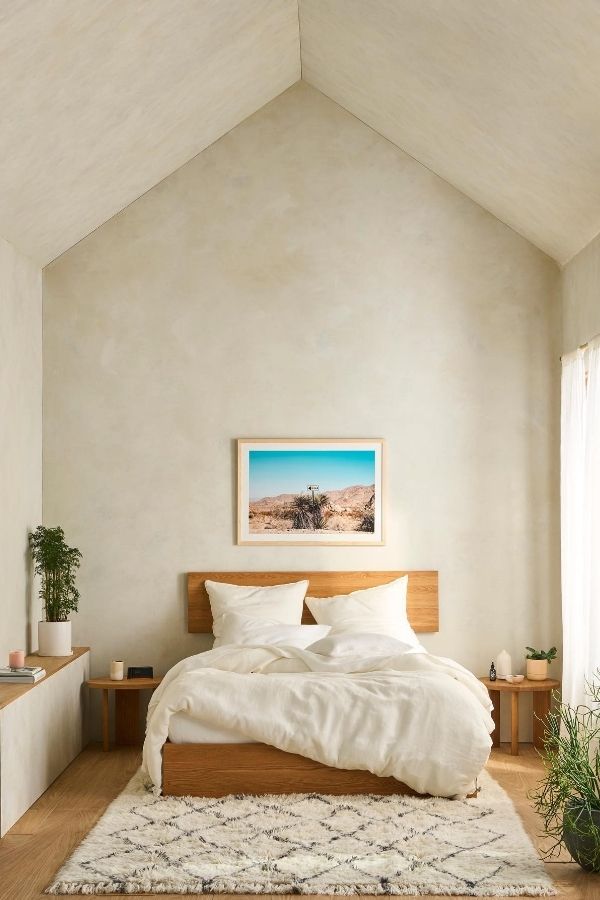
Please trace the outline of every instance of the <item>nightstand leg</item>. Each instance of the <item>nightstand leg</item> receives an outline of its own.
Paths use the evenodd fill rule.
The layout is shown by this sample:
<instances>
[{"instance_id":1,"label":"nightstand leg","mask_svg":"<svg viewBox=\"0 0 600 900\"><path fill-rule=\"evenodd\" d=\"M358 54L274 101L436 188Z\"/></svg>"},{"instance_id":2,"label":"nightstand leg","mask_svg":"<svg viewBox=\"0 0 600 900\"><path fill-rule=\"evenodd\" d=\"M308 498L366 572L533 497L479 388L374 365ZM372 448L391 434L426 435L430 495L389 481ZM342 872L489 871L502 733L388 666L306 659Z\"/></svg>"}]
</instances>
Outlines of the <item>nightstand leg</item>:
<instances>
[{"instance_id":1,"label":"nightstand leg","mask_svg":"<svg viewBox=\"0 0 600 900\"><path fill-rule=\"evenodd\" d=\"M550 711L551 697L550 691L533 691L533 743L535 748L539 750L543 750L543 739L547 717Z\"/></svg>"},{"instance_id":2,"label":"nightstand leg","mask_svg":"<svg viewBox=\"0 0 600 900\"><path fill-rule=\"evenodd\" d=\"M518 691L511 691L511 755L519 755L519 695Z\"/></svg>"},{"instance_id":3,"label":"nightstand leg","mask_svg":"<svg viewBox=\"0 0 600 900\"><path fill-rule=\"evenodd\" d=\"M115 700L115 742L120 745L140 745L139 720L139 690L117 690Z\"/></svg>"},{"instance_id":4,"label":"nightstand leg","mask_svg":"<svg viewBox=\"0 0 600 900\"><path fill-rule=\"evenodd\" d=\"M107 752L110 748L109 716L109 693L108 689L102 690L102 722L103 744L103 751Z\"/></svg>"},{"instance_id":5,"label":"nightstand leg","mask_svg":"<svg viewBox=\"0 0 600 900\"><path fill-rule=\"evenodd\" d=\"M500 747L500 691L489 690L489 693L493 706L492 716L494 724L494 730L492 734L492 747Z\"/></svg>"}]
</instances>

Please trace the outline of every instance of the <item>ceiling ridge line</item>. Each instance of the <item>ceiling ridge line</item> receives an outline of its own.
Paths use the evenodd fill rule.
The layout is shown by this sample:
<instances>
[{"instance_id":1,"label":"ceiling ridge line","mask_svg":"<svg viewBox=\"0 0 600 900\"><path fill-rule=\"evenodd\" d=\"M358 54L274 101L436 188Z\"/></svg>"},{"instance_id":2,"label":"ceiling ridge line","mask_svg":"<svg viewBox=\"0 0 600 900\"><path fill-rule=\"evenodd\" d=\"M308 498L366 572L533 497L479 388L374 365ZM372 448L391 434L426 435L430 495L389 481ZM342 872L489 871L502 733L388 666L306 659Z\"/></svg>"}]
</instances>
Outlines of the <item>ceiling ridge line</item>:
<instances>
[{"instance_id":1,"label":"ceiling ridge line","mask_svg":"<svg viewBox=\"0 0 600 900\"><path fill-rule=\"evenodd\" d=\"M297 9L298 31L299 58L300 68L300 80L304 79L303 78L303 69L302 46L301 16L300 9L300 0L296 0Z\"/></svg>"},{"instance_id":2,"label":"ceiling ridge line","mask_svg":"<svg viewBox=\"0 0 600 900\"><path fill-rule=\"evenodd\" d=\"M536 244L531 239L476 200L455 184L448 180L397 143L375 128L341 103L307 80L304 82L343 110L399 151L404 154L442 182L450 187L515 234L548 259L560 270L562 266L558 260Z\"/></svg>"},{"instance_id":3,"label":"ceiling ridge line","mask_svg":"<svg viewBox=\"0 0 600 900\"><path fill-rule=\"evenodd\" d=\"M105 225L123 214L129 208L152 192L155 188L161 185L220 141L249 119L255 115L299 82L294 81L281 91L227 130L213 140L203 148L184 161L158 181L147 188L141 193L126 203L106 219L101 222L67 248L45 263L40 264L41 271L52 265L64 255L69 252Z\"/></svg>"},{"instance_id":4,"label":"ceiling ridge line","mask_svg":"<svg viewBox=\"0 0 600 900\"><path fill-rule=\"evenodd\" d=\"M570 257L563 262L559 263L561 271L565 270L569 264L581 254L585 252L590 246L593 243L600 237L600 229L594 233L592 238L587 242L578 250L573 253Z\"/></svg>"}]
</instances>

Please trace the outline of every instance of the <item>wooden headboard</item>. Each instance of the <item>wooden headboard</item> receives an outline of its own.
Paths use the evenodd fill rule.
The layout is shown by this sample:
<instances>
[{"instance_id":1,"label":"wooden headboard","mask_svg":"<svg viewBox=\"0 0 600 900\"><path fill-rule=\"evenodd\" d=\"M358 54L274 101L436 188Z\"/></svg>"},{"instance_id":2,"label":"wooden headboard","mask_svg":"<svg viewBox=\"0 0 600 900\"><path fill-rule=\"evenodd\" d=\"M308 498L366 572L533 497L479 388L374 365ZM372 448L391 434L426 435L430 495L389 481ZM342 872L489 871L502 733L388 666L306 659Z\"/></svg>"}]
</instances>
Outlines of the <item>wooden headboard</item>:
<instances>
[{"instance_id":1,"label":"wooden headboard","mask_svg":"<svg viewBox=\"0 0 600 900\"><path fill-rule=\"evenodd\" d=\"M294 571L290 572L192 572L187 575L188 598L188 633L212 633L212 615L208 595L204 584L206 580L219 581L237 585L269 586L309 579L308 596L325 597L346 594L357 590L381 585L408 574L407 613L410 624L416 632L437 632L439 628L438 571L343 571L339 572L325 571L311 572ZM314 623L314 619L305 604L302 619L303 623Z\"/></svg>"}]
</instances>

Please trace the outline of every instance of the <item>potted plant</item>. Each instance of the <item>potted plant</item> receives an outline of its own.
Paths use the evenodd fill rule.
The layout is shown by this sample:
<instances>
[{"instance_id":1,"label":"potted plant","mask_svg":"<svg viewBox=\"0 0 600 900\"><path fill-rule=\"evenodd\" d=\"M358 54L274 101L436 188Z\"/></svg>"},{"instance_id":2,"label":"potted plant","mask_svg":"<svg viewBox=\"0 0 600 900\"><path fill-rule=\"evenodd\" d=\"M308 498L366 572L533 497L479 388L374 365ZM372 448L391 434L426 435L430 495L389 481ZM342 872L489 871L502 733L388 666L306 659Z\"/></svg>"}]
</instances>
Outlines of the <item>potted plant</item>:
<instances>
[{"instance_id":1,"label":"potted plant","mask_svg":"<svg viewBox=\"0 0 600 900\"><path fill-rule=\"evenodd\" d=\"M600 872L600 750L598 740L600 733L600 682L596 681L586 687L591 703L574 708L563 702L548 716L544 738L544 749L541 753L545 766L545 777L531 796L537 811L543 818L545 832L553 841L544 855L548 858L557 855L563 845L578 864L588 871Z\"/></svg>"},{"instance_id":2,"label":"potted plant","mask_svg":"<svg viewBox=\"0 0 600 900\"><path fill-rule=\"evenodd\" d=\"M68 546L64 539L64 530L60 527L49 528L41 525L28 536L35 567L35 572L41 579L40 597L43 601L45 620L38 623L38 650L41 656L68 656L72 655L71 642L71 624L69 614L78 608L79 593L75 584L75 574L80 565L82 555L79 550Z\"/></svg>"},{"instance_id":3,"label":"potted plant","mask_svg":"<svg viewBox=\"0 0 600 900\"><path fill-rule=\"evenodd\" d=\"M549 651L537 650L531 647L526 647L527 653L526 659L527 661L527 669L526 674L528 680L545 680L548 676L548 664L557 657L557 647L552 647Z\"/></svg>"}]
</instances>

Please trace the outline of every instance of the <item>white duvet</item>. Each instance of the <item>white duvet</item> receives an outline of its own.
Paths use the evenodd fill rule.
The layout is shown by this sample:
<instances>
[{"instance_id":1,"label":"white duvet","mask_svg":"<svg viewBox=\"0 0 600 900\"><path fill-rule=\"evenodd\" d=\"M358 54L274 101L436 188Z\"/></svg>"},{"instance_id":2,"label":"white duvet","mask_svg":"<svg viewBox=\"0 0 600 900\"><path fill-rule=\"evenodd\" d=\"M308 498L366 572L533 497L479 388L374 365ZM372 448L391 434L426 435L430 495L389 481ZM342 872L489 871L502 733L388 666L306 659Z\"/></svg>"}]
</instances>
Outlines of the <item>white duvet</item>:
<instances>
[{"instance_id":1,"label":"white duvet","mask_svg":"<svg viewBox=\"0 0 600 900\"><path fill-rule=\"evenodd\" d=\"M170 670L150 701L142 767L158 792L161 785L162 747L168 735L170 717L181 711L209 726L236 730L247 737L339 768L368 770L380 776L392 776L422 793L451 797L469 794L489 755L493 725L488 691L473 675L457 663L422 652L405 651L405 645L398 643L398 653L367 657L330 657L297 648L225 646L185 659Z\"/></svg>"}]
</instances>

